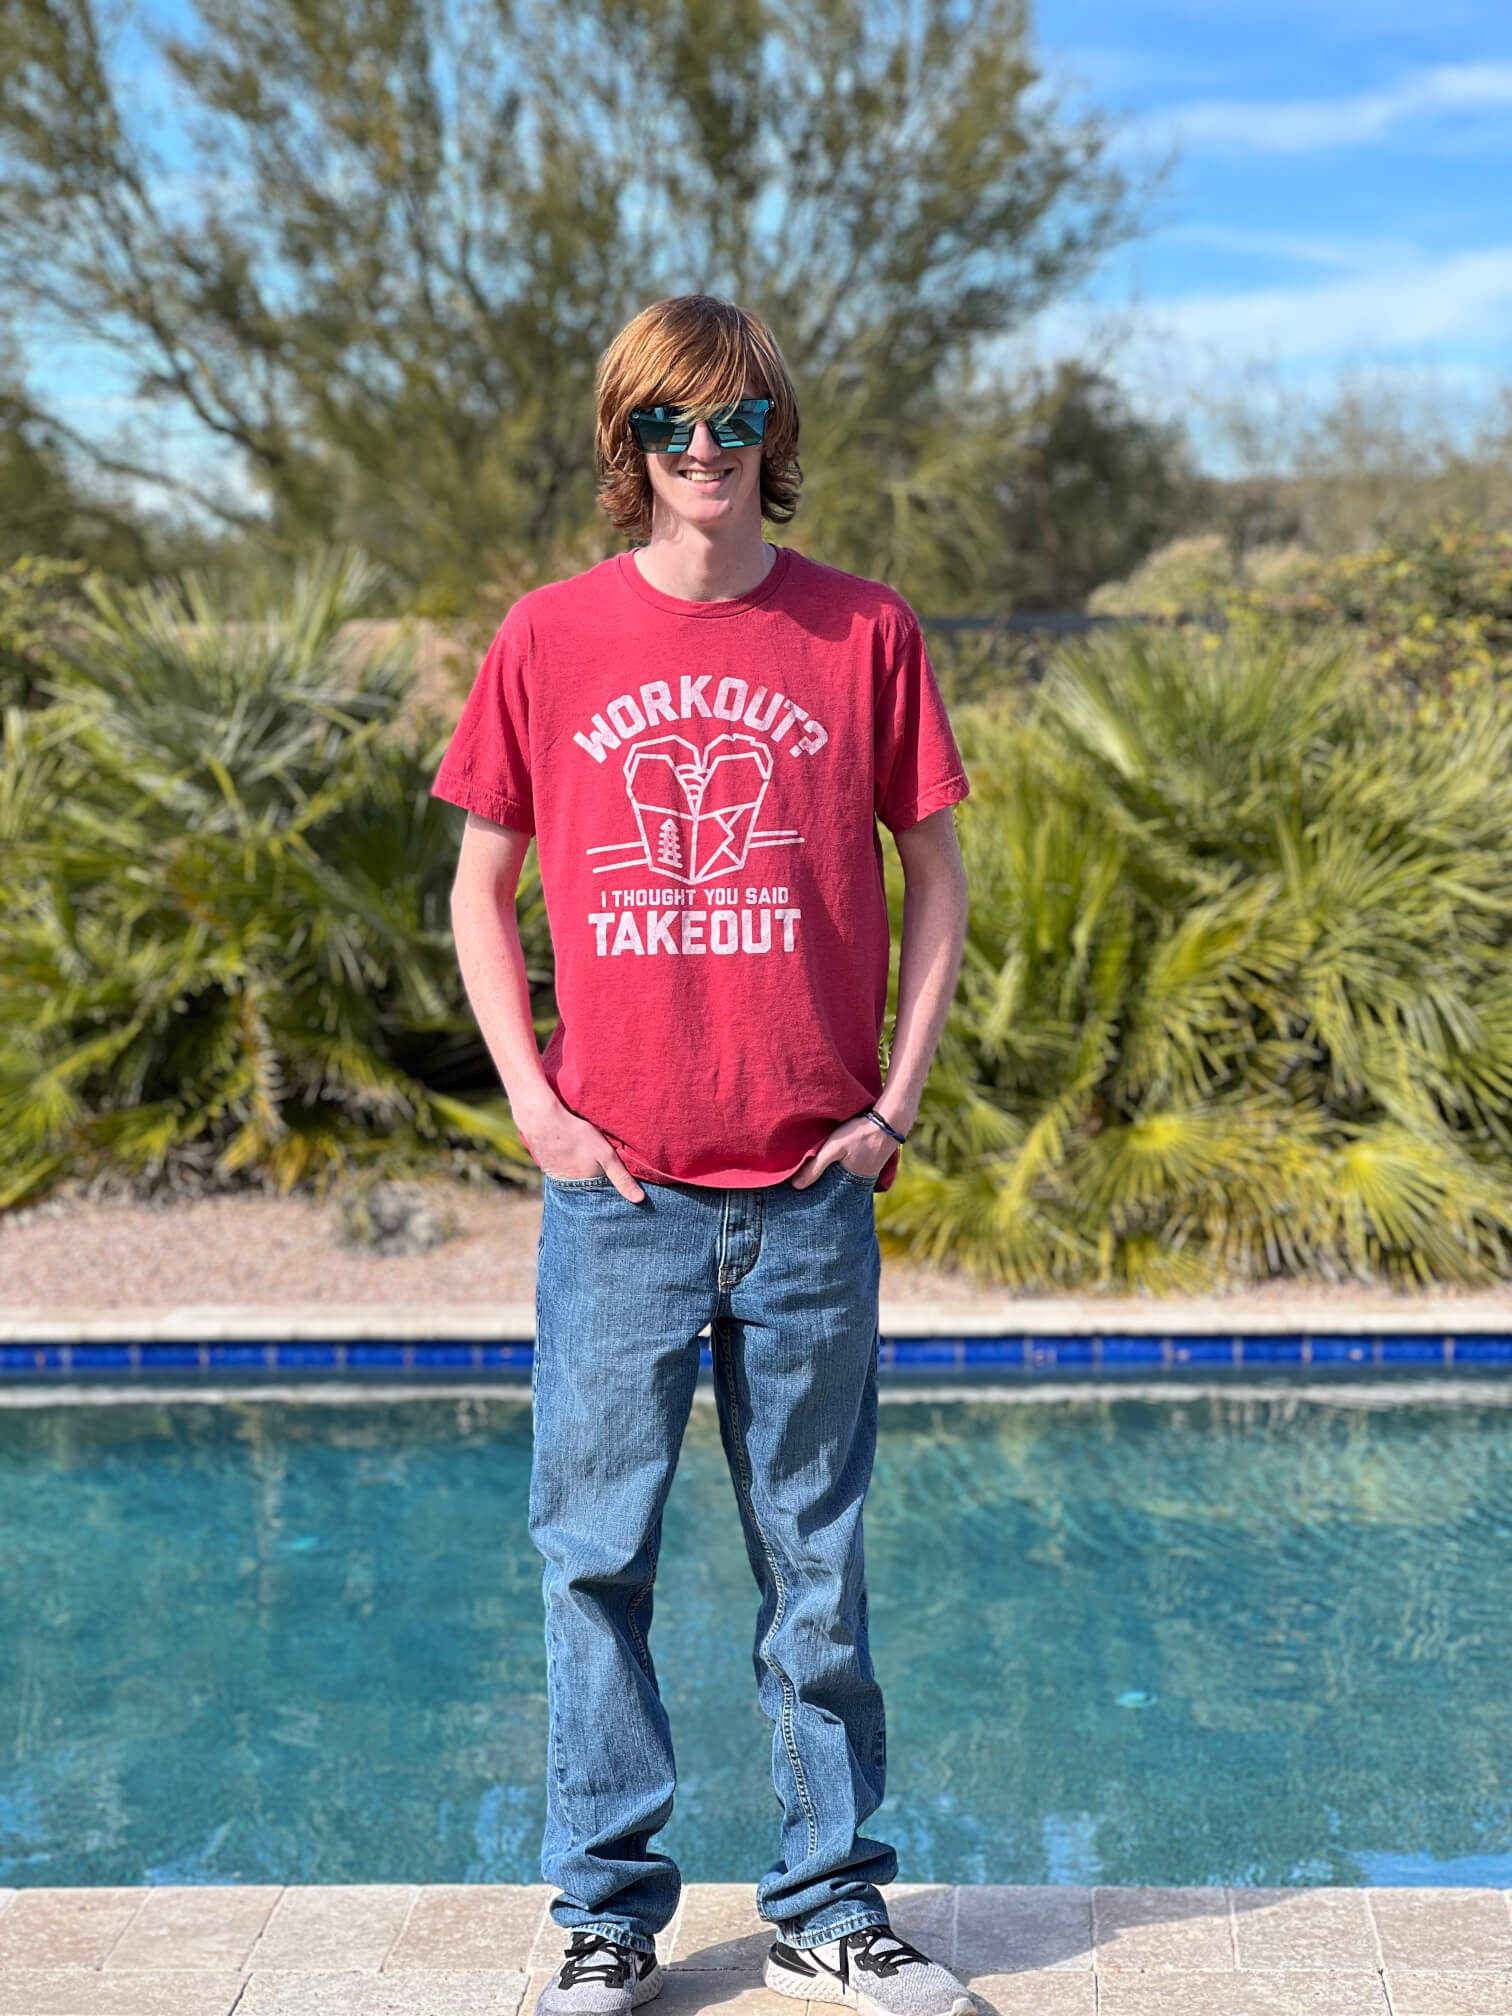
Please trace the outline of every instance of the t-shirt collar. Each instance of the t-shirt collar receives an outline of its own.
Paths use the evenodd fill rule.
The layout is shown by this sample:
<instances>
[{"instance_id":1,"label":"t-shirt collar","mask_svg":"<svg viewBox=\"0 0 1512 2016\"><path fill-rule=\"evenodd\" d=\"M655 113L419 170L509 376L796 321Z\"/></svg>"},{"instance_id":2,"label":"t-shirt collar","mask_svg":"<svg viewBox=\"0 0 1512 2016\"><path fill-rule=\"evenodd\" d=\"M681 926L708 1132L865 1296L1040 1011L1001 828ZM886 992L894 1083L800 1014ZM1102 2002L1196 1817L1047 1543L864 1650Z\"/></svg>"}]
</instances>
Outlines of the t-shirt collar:
<instances>
[{"instance_id":1,"label":"t-shirt collar","mask_svg":"<svg viewBox=\"0 0 1512 2016\"><path fill-rule=\"evenodd\" d=\"M656 588L641 573L630 550L619 554L615 562L624 585L641 599L670 614L698 619L737 615L767 602L780 586L789 569L792 548L775 547L776 558L764 578L752 589L738 596L708 601L697 601L671 596Z\"/></svg>"}]
</instances>

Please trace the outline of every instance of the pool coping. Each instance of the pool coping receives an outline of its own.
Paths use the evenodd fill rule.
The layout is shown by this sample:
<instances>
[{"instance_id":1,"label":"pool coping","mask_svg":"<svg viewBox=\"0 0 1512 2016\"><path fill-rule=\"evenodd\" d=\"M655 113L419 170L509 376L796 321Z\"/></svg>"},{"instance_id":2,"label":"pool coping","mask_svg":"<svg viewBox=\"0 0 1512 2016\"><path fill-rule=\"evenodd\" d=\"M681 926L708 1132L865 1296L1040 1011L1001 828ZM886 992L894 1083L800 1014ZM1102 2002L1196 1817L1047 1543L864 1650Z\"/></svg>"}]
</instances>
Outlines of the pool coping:
<instances>
[{"instance_id":1,"label":"pool coping","mask_svg":"<svg viewBox=\"0 0 1512 2016\"><path fill-rule=\"evenodd\" d=\"M1512 1890L1502 1887L1164 1887L1073 1883L1030 1885L892 1883L884 1891L893 1928L964 1979L985 2016L1269 2016L1303 2008L1323 2016L1496 2016L1512 2009ZM566 1941L547 1911L554 1892L548 1885L398 1883L339 1885L224 1884L0 1891L0 2011L9 2016L385 2016L528 2016ZM670 2016L725 2009L741 2016L793 2016L795 2002L762 1987L761 1965L774 1931L755 1916L753 1884L684 1883L676 1913L657 1944L667 1974L658 2006ZM821 2016L834 2005L808 2003L805 2010Z\"/></svg>"},{"instance_id":2,"label":"pool coping","mask_svg":"<svg viewBox=\"0 0 1512 2016\"><path fill-rule=\"evenodd\" d=\"M992 1374L1013 1381L1155 1377L1170 1381L1212 1375L1321 1373L1336 1378L1431 1371L1494 1378L1512 1373L1512 1309L1500 1298L1425 1296L1392 1308L1365 1298L1354 1306L1297 1300L1282 1309L1237 1296L1134 1305L1082 1298L880 1303L878 1362L884 1376ZM134 1381L175 1373L254 1381L285 1373L300 1377L481 1376L508 1382L528 1378L533 1360L534 1304L339 1307L302 1305L212 1305L72 1314L30 1312L0 1316L0 1387L115 1376ZM711 1367L710 1345L701 1342L700 1365Z\"/></svg>"},{"instance_id":3,"label":"pool coping","mask_svg":"<svg viewBox=\"0 0 1512 2016\"><path fill-rule=\"evenodd\" d=\"M1155 1299L1076 1297L979 1297L967 1301L880 1298L880 1326L884 1336L953 1337L1120 1335L1152 1337L1250 1333L1257 1338L1284 1336L1512 1335L1512 1297L1433 1294L1401 1298L1367 1293L1348 1302L1298 1296L1283 1306L1239 1293L1232 1296ZM0 1305L0 1343L26 1344L73 1341L298 1340L342 1342L408 1340L528 1342L534 1337L535 1303L482 1301L439 1305L215 1303L113 1309Z\"/></svg>"}]
</instances>

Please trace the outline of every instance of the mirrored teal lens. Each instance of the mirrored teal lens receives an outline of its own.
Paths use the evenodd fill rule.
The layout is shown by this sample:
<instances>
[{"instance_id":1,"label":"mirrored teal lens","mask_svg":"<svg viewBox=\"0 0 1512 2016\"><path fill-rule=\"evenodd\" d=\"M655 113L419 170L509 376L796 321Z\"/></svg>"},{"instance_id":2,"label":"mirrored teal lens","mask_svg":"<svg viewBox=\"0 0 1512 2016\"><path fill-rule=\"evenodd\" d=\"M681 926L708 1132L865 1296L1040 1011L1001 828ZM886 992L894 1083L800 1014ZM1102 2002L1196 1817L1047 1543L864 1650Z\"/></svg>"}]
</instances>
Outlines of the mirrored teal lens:
<instances>
[{"instance_id":1,"label":"mirrored teal lens","mask_svg":"<svg viewBox=\"0 0 1512 2016\"><path fill-rule=\"evenodd\" d=\"M766 419L771 402L764 399L743 400L711 417L710 428L718 445L728 447L755 445L763 439Z\"/></svg>"},{"instance_id":2,"label":"mirrored teal lens","mask_svg":"<svg viewBox=\"0 0 1512 2016\"><path fill-rule=\"evenodd\" d=\"M628 419L640 448L646 453L674 453L683 451L690 445L696 420L674 408L659 406L648 409L633 409ZM725 448L755 445L763 439L767 414L773 402L767 398L741 400L710 415L708 425L717 444Z\"/></svg>"},{"instance_id":3,"label":"mirrored teal lens","mask_svg":"<svg viewBox=\"0 0 1512 2016\"><path fill-rule=\"evenodd\" d=\"M629 416L631 428L642 451L650 453L680 452L688 446L692 435L692 422L685 419L674 419L665 407L633 410Z\"/></svg>"}]
</instances>

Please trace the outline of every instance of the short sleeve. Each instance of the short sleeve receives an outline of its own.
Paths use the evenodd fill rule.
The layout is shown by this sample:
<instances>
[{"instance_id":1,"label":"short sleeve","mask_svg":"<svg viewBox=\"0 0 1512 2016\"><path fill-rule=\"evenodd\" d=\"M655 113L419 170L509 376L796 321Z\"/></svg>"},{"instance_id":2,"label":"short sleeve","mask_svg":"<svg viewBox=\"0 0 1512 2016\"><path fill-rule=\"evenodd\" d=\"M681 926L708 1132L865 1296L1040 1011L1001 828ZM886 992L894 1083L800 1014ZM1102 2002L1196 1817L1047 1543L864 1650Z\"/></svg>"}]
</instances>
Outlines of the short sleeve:
<instances>
[{"instance_id":1,"label":"short sleeve","mask_svg":"<svg viewBox=\"0 0 1512 2016\"><path fill-rule=\"evenodd\" d=\"M432 794L500 825L530 834L535 831L530 762L528 663L528 629L523 622L507 616L484 657L431 788Z\"/></svg>"},{"instance_id":2,"label":"short sleeve","mask_svg":"<svg viewBox=\"0 0 1512 2016\"><path fill-rule=\"evenodd\" d=\"M932 813L967 797L970 788L944 703L931 667L917 619L907 611L892 670L885 678L876 706L874 758L875 815L894 833L910 828Z\"/></svg>"}]
</instances>

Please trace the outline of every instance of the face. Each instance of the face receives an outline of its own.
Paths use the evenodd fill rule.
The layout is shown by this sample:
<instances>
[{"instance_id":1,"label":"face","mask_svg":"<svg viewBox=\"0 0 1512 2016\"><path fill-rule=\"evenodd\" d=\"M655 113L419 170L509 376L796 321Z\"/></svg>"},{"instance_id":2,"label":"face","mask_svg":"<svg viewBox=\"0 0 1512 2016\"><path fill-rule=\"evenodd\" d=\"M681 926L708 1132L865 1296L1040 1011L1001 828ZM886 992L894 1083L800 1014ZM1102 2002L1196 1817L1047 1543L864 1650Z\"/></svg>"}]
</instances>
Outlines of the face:
<instances>
[{"instance_id":1,"label":"face","mask_svg":"<svg viewBox=\"0 0 1512 2016\"><path fill-rule=\"evenodd\" d=\"M697 421L687 449L671 453L645 455L653 494L653 529L677 530L679 525L713 534L722 526L744 522L753 514L760 523L760 471L764 444L735 448L721 448L703 420Z\"/></svg>"}]
</instances>

